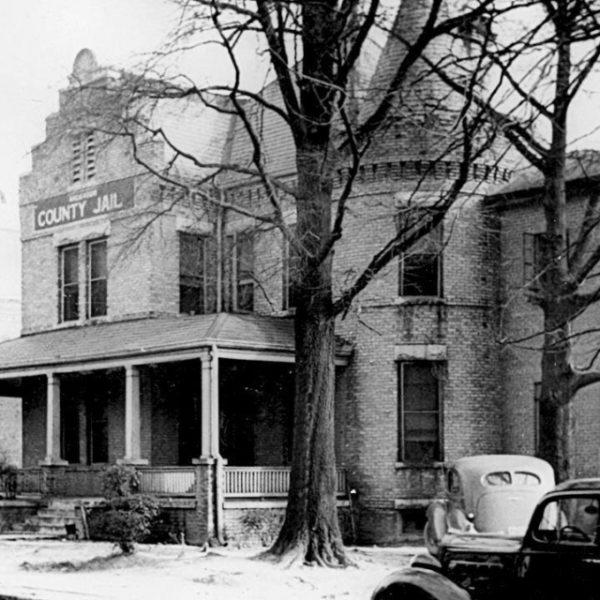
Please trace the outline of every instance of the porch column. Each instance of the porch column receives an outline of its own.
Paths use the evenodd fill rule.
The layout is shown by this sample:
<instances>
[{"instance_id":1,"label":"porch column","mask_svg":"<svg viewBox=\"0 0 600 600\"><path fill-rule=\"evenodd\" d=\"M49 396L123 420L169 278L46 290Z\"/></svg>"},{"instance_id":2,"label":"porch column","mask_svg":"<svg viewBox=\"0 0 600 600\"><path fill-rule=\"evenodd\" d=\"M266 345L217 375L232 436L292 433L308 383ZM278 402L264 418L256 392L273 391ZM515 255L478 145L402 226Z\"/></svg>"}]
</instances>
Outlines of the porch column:
<instances>
[{"instance_id":1,"label":"porch column","mask_svg":"<svg viewBox=\"0 0 600 600\"><path fill-rule=\"evenodd\" d=\"M202 428L201 449L203 457L219 457L219 385L218 356L216 347L213 347L211 352L201 357L202 407Z\"/></svg>"},{"instance_id":2,"label":"porch column","mask_svg":"<svg viewBox=\"0 0 600 600\"><path fill-rule=\"evenodd\" d=\"M125 370L125 457L118 463L146 465L149 462L141 457L141 427L140 394L139 369L132 365L126 365Z\"/></svg>"},{"instance_id":3,"label":"porch column","mask_svg":"<svg viewBox=\"0 0 600 600\"><path fill-rule=\"evenodd\" d=\"M53 373L46 374L47 382L46 407L46 455L42 464L49 465L64 465L69 463L61 459L61 433L60 396L60 381L57 375Z\"/></svg>"}]
</instances>

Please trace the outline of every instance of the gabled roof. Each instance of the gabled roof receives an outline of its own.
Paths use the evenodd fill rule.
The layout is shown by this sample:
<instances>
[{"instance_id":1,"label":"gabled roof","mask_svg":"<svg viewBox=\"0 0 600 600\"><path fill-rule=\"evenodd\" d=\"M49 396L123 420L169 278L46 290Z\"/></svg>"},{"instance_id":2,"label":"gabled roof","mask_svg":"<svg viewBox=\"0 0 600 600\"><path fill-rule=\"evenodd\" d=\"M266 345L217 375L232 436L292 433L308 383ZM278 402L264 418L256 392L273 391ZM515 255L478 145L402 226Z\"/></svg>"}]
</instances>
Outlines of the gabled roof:
<instances>
[{"instance_id":1,"label":"gabled roof","mask_svg":"<svg viewBox=\"0 0 600 600\"><path fill-rule=\"evenodd\" d=\"M220 348L239 349L257 352L277 351L291 354L294 350L294 326L291 318L261 316L254 314L217 313L196 316L180 315L144 318L53 330L24 336L0 343L0 376L7 376L12 371L45 368L113 359L130 359L176 352L197 350L215 345ZM340 342L338 348L341 354L347 353Z\"/></svg>"},{"instance_id":2,"label":"gabled roof","mask_svg":"<svg viewBox=\"0 0 600 600\"><path fill-rule=\"evenodd\" d=\"M566 163L566 181L571 184L578 182L600 182L600 151L588 149L569 153ZM491 192L490 197L492 202L497 201L504 197L511 197L529 195L542 189L544 184L544 178L541 172L533 167L528 167L519 171L515 171L515 175L509 184L499 187Z\"/></svg>"}]
</instances>

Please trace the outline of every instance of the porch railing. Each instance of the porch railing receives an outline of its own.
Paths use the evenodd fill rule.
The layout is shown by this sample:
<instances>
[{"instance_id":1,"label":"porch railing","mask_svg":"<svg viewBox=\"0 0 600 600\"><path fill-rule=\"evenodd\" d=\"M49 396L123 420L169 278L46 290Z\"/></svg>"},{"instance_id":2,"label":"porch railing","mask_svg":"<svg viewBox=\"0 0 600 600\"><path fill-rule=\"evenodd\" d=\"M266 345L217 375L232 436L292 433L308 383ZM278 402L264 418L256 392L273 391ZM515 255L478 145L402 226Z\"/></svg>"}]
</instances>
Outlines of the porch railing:
<instances>
[{"instance_id":1,"label":"porch railing","mask_svg":"<svg viewBox=\"0 0 600 600\"><path fill-rule=\"evenodd\" d=\"M286 496L289 488L290 478L290 467L224 467L224 496L229 497L260 497L269 496L273 497ZM337 495L346 495L346 470L337 468Z\"/></svg>"},{"instance_id":2,"label":"porch railing","mask_svg":"<svg viewBox=\"0 0 600 600\"><path fill-rule=\"evenodd\" d=\"M192 467L145 467L139 468L140 478L140 492L150 494L177 496L181 496L194 495L196 482L196 470Z\"/></svg>"},{"instance_id":3,"label":"porch railing","mask_svg":"<svg viewBox=\"0 0 600 600\"><path fill-rule=\"evenodd\" d=\"M31 468L19 469L17 477L17 493L83 497L102 496L102 467L95 467L70 465L65 467L51 468ZM286 497L289 488L290 476L290 467L224 467L223 472L224 497L258 498L263 497ZM195 495L196 477L196 467L159 467L145 466L138 468L140 475L140 492L166 496L191 496ZM337 495L345 495L347 486L345 469L337 469Z\"/></svg>"}]
</instances>

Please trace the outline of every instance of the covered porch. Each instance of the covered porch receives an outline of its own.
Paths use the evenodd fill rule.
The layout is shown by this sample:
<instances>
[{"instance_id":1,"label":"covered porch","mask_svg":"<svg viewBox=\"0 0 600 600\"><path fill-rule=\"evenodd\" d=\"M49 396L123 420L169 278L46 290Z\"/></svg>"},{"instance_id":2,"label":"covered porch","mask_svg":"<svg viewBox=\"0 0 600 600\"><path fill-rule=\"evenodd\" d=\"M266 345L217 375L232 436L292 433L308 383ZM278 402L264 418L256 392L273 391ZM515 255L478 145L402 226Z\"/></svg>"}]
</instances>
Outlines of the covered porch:
<instances>
[{"instance_id":1,"label":"covered porch","mask_svg":"<svg viewBox=\"0 0 600 600\"><path fill-rule=\"evenodd\" d=\"M141 476L141 492L204 504L214 504L214 509L236 499L283 499L288 492L291 451L293 402L293 323L287 319L220 313L222 314L141 319L53 331L27 336L0 344L0 395L21 397L23 418L23 459L17 477L18 495L82 497L102 497L102 469L114 463L135 465ZM344 365L348 359L348 349L339 344L337 364ZM346 493L344 469L338 469L338 493Z\"/></svg>"}]
</instances>

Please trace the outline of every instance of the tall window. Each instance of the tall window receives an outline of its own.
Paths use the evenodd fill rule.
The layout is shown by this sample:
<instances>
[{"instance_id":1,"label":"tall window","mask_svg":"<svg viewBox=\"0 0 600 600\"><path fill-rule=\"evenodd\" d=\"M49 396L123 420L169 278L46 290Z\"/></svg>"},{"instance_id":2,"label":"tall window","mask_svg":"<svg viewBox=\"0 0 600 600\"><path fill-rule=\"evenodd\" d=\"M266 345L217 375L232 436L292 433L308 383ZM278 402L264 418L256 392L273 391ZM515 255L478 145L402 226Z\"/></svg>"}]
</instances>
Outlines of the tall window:
<instances>
[{"instance_id":1,"label":"tall window","mask_svg":"<svg viewBox=\"0 0 600 600\"><path fill-rule=\"evenodd\" d=\"M78 274L79 256L79 252L78 245L70 245L59 248L59 322L65 322L79 319L79 278Z\"/></svg>"},{"instance_id":2,"label":"tall window","mask_svg":"<svg viewBox=\"0 0 600 600\"><path fill-rule=\"evenodd\" d=\"M216 311L216 292L214 272L216 268L216 258L214 250L214 244L208 236L189 233L180 233L180 313L203 314Z\"/></svg>"},{"instance_id":3,"label":"tall window","mask_svg":"<svg viewBox=\"0 0 600 600\"><path fill-rule=\"evenodd\" d=\"M442 285L442 269L443 229L441 224L430 233L418 241L413 247L409 249L400 257L399 266L399 296L418 296L441 297L443 292Z\"/></svg>"},{"instance_id":4,"label":"tall window","mask_svg":"<svg viewBox=\"0 0 600 600\"><path fill-rule=\"evenodd\" d=\"M90 318L107 315L107 281L108 277L107 264L107 243L105 239L88 242L87 247L87 317Z\"/></svg>"},{"instance_id":5,"label":"tall window","mask_svg":"<svg viewBox=\"0 0 600 600\"><path fill-rule=\"evenodd\" d=\"M227 307L231 310L250 311L254 310L254 238L251 232L241 232L227 237L226 248L230 251L227 253L231 263L224 268L230 282L229 292L231 297Z\"/></svg>"},{"instance_id":6,"label":"tall window","mask_svg":"<svg viewBox=\"0 0 600 600\"><path fill-rule=\"evenodd\" d=\"M398 368L399 394L398 461L425 464L442 459L441 418L441 391L440 370L442 365L438 362L420 361L400 362Z\"/></svg>"},{"instance_id":7,"label":"tall window","mask_svg":"<svg viewBox=\"0 0 600 600\"><path fill-rule=\"evenodd\" d=\"M76 183L86 181L94 178L96 171L96 146L95 135L92 131L75 136L72 140L72 183Z\"/></svg>"},{"instance_id":8,"label":"tall window","mask_svg":"<svg viewBox=\"0 0 600 600\"><path fill-rule=\"evenodd\" d=\"M288 310L296 307L297 297L297 293L295 285L296 271L298 267L299 257L297 249L286 239L284 239L283 252L283 299L282 306L283 310ZM291 235L295 235L296 229L295 225L288 228Z\"/></svg>"},{"instance_id":9,"label":"tall window","mask_svg":"<svg viewBox=\"0 0 600 600\"><path fill-rule=\"evenodd\" d=\"M534 385L534 452L537 454L540 450L541 437L540 432L541 423L540 422L540 403L542 387L541 386L541 382L535 382Z\"/></svg>"},{"instance_id":10,"label":"tall window","mask_svg":"<svg viewBox=\"0 0 600 600\"><path fill-rule=\"evenodd\" d=\"M523 235L523 285L532 284L541 274L543 263L542 253L543 249L544 233L533 233L525 232Z\"/></svg>"}]
</instances>

